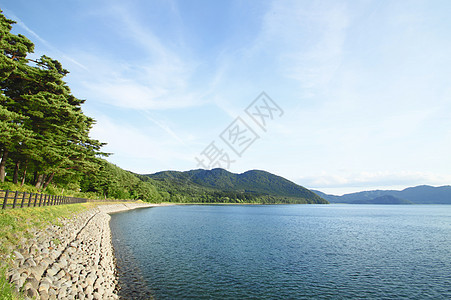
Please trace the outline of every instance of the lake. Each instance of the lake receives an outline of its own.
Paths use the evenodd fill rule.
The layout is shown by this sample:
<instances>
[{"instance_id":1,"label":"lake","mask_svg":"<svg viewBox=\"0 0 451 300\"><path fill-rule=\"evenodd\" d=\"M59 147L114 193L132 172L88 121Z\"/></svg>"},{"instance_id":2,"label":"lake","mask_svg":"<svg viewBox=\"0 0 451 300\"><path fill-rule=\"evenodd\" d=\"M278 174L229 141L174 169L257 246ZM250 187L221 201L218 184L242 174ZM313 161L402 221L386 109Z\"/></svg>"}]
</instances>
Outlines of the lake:
<instances>
[{"instance_id":1,"label":"lake","mask_svg":"<svg viewBox=\"0 0 451 300\"><path fill-rule=\"evenodd\" d=\"M323 299L369 298L388 299L451 299L451 205L336 205L186 205L139 209L112 215L111 226L122 296L126 299Z\"/></svg>"}]
</instances>

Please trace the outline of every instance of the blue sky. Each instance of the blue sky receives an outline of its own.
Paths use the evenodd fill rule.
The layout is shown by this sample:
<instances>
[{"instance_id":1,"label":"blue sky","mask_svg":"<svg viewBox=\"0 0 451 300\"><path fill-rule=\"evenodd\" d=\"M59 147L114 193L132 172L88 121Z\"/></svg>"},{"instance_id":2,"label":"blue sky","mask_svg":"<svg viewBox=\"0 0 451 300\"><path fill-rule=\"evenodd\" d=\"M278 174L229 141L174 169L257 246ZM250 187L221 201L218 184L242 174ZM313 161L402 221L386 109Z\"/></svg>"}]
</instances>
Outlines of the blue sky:
<instances>
[{"instance_id":1,"label":"blue sky","mask_svg":"<svg viewBox=\"0 0 451 300\"><path fill-rule=\"evenodd\" d=\"M85 99L84 112L97 120L91 136L109 144L103 150L114 153L108 160L125 169L144 174L165 170L186 170L199 168L197 158L205 158L207 153L226 154L230 160L229 170L238 173L251 169L262 169L285 177L306 187L336 194L372 189L399 189L420 184L441 185L451 184L451 55L451 1L216 1L71 1L49 1L0 0L0 7L6 16L17 21L13 32L24 34L36 44L34 57L46 54L61 61L70 72L66 79L76 97ZM238 117L258 137L238 156L221 137ZM281 110L267 118L263 129L244 111L264 91Z\"/></svg>"}]
</instances>

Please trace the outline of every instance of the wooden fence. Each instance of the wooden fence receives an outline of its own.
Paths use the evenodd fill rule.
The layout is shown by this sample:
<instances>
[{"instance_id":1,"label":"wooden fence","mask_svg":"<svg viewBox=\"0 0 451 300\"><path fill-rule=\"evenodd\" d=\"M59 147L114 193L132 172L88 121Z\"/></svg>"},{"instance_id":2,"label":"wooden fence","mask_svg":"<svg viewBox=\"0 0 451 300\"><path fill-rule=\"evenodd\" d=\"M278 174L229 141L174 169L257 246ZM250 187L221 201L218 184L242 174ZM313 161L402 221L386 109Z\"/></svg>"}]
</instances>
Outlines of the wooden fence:
<instances>
[{"instance_id":1,"label":"wooden fence","mask_svg":"<svg viewBox=\"0 0 451 300\"><path fill-rule=\"evenodd\" d=\"M0 190L0 200L1 209L15 208L32 207L37 207L46 206L67 204L78 203L84 203L89 201L88 199L71 197L51 195L46 194L34 193L20 192L18 191Z\"/></svg>"}]
</instances>

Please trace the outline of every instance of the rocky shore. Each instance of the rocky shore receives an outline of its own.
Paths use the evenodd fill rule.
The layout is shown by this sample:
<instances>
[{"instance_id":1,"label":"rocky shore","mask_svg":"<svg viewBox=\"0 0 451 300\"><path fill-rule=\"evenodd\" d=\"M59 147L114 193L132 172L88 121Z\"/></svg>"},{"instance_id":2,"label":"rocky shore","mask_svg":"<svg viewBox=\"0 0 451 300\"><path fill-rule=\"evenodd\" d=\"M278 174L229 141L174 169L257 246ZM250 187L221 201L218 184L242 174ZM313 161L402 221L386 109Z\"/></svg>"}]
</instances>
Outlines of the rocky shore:
<instances>
[{"instance_id":1,"label":"rocky shore","mask_svg":"<svg viewBox=\"0 0 451 300\"><path fill-rule=\"evenodd\" d=\"M24 291L26 297L33 299L117 299L117 279L115 275L115 265L111 240L111 232L109 227L110 213L143 207L150 207L156 205L136 203L127 203L124 204L100 205L93 209L81 213L70 219L61 220L62 226L50 226L43 230L31 230L33 238L26 240L19 248L14 251L14 267L8 271L7 275L9 280L15 285L16 289Z\"/></svg>"}]
</instances>

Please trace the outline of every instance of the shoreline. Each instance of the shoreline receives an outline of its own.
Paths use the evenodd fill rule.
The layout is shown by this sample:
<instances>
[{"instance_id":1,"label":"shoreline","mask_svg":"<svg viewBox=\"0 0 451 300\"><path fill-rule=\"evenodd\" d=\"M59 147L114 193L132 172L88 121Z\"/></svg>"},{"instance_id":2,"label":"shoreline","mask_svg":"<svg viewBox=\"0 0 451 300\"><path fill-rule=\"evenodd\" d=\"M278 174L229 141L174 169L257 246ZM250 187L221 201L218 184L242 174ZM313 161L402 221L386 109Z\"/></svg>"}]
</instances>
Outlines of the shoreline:
<instances>
[{"instance_id":1,"label":"shoreline","mask_svg":"<svg viewBox=\"0 0 451 300\"><path fill-rule=\"evenodd\" d=\"M82 299L118 299L117 288L118 280L111 231L109 224L111 218L110 214L141 208L164 206L168 204L128 203L102 204L73 216L69 219L61 220L62 226L51 225L42 230L32 229L30 233L33 237L28 239L17 249L13 253L14 257L13 266L6 274L7 278L15 287L16 291L22 290L26 299L71 299L75 298Z\"/></svg>"}]
</instances>

